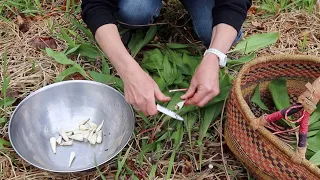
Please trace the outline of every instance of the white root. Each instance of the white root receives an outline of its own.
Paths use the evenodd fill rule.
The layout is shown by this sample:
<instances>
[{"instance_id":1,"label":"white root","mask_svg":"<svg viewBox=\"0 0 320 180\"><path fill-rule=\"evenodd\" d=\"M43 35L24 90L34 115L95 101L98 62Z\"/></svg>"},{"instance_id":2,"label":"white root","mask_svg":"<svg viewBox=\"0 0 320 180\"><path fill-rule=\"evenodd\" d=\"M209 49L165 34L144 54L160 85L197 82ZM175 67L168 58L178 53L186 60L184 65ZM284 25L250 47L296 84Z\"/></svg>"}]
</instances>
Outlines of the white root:
<instances>
[{"instance_id":1,"label":"white root","mask_svg":"<svg viewBox=\"0 0 320 180\"><path fill-rule=\"evenodd\" d=\"M96 132L99 132L102 128L104 123L104 119L101 124L97 127Z\"/></svg>"},{"instance_id":2,"label":"white root","mask_svg":"<svg viewBox=\"0 0 320 180\"><path fill-rule=\"evenodd\" d=\"M84 131L90 129L88 127L84 125L80 125L79 127L79 131L80 130Z\"/></svg>"},{"instance_id":3,"label":"white root","mask_svg":"<svg viewBox=\"0 0 320 180\"><path fill-rule=\"evenodd\" d=\"M87 132L83 133L83 137L84 139L88 139L89 135L90 135L90 131L85 131Z\"/></svg>"},{"instance_id":4,"label":"white root","mask_svg":"<svg viewBox=\"0 0 320 180\"><path fill-rule=\"evenodd\" d=\"M61 130L63 131L60 131L60 134L65 141L69 141L68 135L67 135L65 131Z\"/></svg>"},{"instance_id":5,"label":"white root","mask_svg":"<svg viewBox=\"0 0 320 180\"><path fill-rule=\"evenodd\" d=\"M89 121L89 122L86 123L91 127L89 128L93 128L96 129L97 127L98 126L94 123Z\"/></svg>"},{"instance_id":6,"label":"white root","mask_svg":"<svg viewBox=\"0 0 320 180\"><path fill-rule=\"evenodd\" d=\"M50 141L51 148L54 154L56 154L56 142L57 144L56 139L55 137L52 137L51 136Z\"/></svg>"},{"instance_id":7,"label":"white root","mask_svg":"<svg viewBox=\"0 0 320 180\"><path fill-rule=\"evenodd\" d=\"M78 124L80 125L78 126L84 125L91 119L89 118L85 120L84 120Z\"/></svg>"},{"instance_id":8,"label":"white root","mask_svg":"<svg viewBox=\"0 0 320 180\"><path fill-rule=\"evenodd\" d=\"M62 142L61 145L64 146L69 146L73 144L73 140L68 140L70 141Z\"/></svg>"},{"instance_id":9,"label":"white root","mask_svg":"<svg viewBox=\"0 0 320 180\"><path fill-rule=\"evenodd\" d=\"M99 145L102 141L102 136L103 134L101 130L97 132L97 142Z\"/></svg>"},{"instance_id":10,"label":"white root","mask_svg":"<svg viewBox=\"0 0 320 180\"><path fill-rule=\"evenodd\" d=\"M182 108L184 105L185 101L180 101L182 102L177 103L175 107L176 111L177 110L183 109Z\"/></svg>"},{"instance_id":11,"label":"white root","mask_svg":"<svg viewBox=\"0 0 320 180\"><path fill-rule=\"evenodd\" d=\"M73 133L74 132L66 132L67 136L71 136Z\"/></svg>"},{"instance_id":12,"label":"white root","mask_svg":"<svg viewBox=\"0 0 320 180\"><path fill-rule=\"evenodd\" d=\"M85 130L81 130L77 129L79 130L74 130L73 133L74 135L78 134L82 134L86 132Z\"/></svg>"},{"instance_id":13,"label":"white root","mask_svg":"<svg viewBox=\"0 0 320 180\"><path fill-rule=\"evenodd\" d=\"M75 157L75 152L71 152L69 160L69 167L71 167L71 165Z\"/></svg>"},{"instance_id":14,"label":"white root","mask_svg":"<svg viewBox=\"0 0 320 180\"><path fill-rule=\"evenodd\" d=\"M91 136L90 141L90 143L94 145L95 143L96 145L97 139L97 134L95 133Z\"/></svg>"},{"instance_id":15,"label":"white root","mask_svg":"<svg viewBox=\"0 0 320 180\"><path fill-rule=\"evenodd\" d=\"M84 137L83 138L83 134L78 134L70 136L71 139L78 141L83 141Z\"/></svg>"},{"instance_id":16,"label":"white root","mask_svg":"<svg viewBox=\"0 0 320 180\"><path fill-rule=\"evenodd\" d=\"M62 136L59 136L56 141L59 145L62 143Z\"/></svg>"}]
</instances>

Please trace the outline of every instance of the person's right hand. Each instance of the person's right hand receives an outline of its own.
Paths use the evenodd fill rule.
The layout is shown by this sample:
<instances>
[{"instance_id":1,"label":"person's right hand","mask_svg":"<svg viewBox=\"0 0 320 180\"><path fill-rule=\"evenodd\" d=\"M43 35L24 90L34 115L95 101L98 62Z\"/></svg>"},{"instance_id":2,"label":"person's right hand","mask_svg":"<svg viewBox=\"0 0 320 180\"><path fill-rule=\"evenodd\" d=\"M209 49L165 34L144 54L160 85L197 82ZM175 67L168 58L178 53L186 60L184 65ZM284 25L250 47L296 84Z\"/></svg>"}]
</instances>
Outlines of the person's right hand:
<instances>
[{"instance_id":1,"label":"person's right hand","mask_svg":"<svg viewBox=\"0 0 320 180\"><path fill-rule=\"evenodd\" d=\"M145 72L140 67L131 68L127 72L126 74L122 76L122 78L124 82L124 88L125 98L127 102L133 106L136 110L140 111L146 115L146 116L153 115L157 114L157 110L155 100L156 99L162 102L166 102L170 100L170 97L165 96L160 90L156 82Z\"/></svg>"}]
</instances>

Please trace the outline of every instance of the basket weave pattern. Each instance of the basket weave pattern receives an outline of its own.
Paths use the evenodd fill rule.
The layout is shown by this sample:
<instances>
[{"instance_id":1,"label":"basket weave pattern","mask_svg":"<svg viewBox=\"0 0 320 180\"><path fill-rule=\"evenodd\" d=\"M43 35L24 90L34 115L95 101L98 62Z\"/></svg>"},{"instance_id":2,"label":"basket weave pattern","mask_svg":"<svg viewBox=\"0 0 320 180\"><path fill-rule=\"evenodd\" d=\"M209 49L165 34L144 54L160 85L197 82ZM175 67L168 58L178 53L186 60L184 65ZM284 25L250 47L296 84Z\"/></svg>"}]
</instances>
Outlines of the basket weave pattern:
<instances>
[{"instance_id":1,"label":"basket weave pattern","mask_svg":"<svg viewBox=\"0 0 320 180\"><path fill-rule=\"evenodd\" d=\"M289 82L287 85L290 96L297 97L304 89L304 85L307 81L311 82L320 76L320 59L315 57L305 56L274 56L258 58L248 63L242 68L234 82L228 103L227 110L227 120L225 126L225 138L228 146L235 155L248 169L257 179L279 179L283 180L302 179L320 179L320 171L315 165L304 159L301 164L296 164L291 161L291 157L295 154L293 150L265 128L253 130L249 123L257 117L253 114L260 114L255 112L250 107L248 102L253 93L254 89L258 83L264 84L266 90L267 84L272 80L282 77L286 78Z\"/></svg>"}]
</instances>

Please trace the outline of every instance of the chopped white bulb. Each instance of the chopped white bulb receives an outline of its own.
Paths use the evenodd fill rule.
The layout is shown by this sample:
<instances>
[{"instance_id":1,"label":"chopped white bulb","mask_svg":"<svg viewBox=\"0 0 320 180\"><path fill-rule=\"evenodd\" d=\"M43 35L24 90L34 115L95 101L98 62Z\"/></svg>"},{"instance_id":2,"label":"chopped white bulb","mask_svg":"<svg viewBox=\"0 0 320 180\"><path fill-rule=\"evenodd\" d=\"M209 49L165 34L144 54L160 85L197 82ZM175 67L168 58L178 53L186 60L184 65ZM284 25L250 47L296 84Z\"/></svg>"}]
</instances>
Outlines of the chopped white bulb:
<instances>
[{"instance_id":1,"label":"chopped white bulb","mask_svg":"<svg viewBox=\"0 0 320 180\"><path fill-rule=\"evenodd\" d=\"M59 145L62 143L62 136L59 136L56 141Z\"/></svg>"},{"instance_id":2,"label":"chopped white bulb","mask_svg":"<svg viewBox=\"0 0 320 180\"><path fill-rule=\"evenodd\" d=\"M51 136L50 141L51 148L54 154L56 154L56 142L57 144L56 139L55 137L52 137Z\"/></svg>"},{"instance_id":3,"label":"chopped white bulb","mask_svg":"<svg viewBox=\"0 0 320 180\"><path fill-rule=\"evenodd\" d=\"M69 160L69 167L71 167L71 165L75 157L75 152L71 152Z\"/></svg>"}]
</instances>

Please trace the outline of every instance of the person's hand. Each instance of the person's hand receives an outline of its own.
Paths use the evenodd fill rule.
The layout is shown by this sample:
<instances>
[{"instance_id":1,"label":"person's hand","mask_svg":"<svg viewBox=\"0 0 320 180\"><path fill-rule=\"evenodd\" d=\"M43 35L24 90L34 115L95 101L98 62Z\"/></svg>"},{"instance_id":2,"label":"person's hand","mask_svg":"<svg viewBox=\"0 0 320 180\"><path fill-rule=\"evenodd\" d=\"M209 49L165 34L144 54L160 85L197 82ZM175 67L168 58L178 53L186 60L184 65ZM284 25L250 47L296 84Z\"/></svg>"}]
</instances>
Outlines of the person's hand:
<instances>
[{"instance_id":1,"label":"person's hand","mask_svg":"<svg viewBox=\"0 0 320 180\"><path fill-rule=\"evenodd\" d=\"M124 82L124 88L125 98L127 102L133 106L136 110L140 111L146 115L146 116L150 115L154 115L157 114L157 110L155 100L156 99L162 102L166 102L170 100L170 97L165 96L160 90L158 86L154 80L145 72L139 67L137 67L132 69L124 76L122 78Z\"/></svg>"},{"instance_id":2,"label":"person's hand","mask_svg":"<svg viewBox=\"0 0 320 180\"><path fill-rule=\"evenodd\" d=\"M213 54L207 54L202 60L202 61L196 70L192 79L191 82L190 86L187 91L181 98L182 99L186 100L185 103L187 105L193 105L201 107L205 106L211 99L218 95L220 91L219 86L219 60L217 56Z\"/></svg>"}]
</instances>

